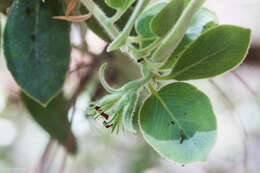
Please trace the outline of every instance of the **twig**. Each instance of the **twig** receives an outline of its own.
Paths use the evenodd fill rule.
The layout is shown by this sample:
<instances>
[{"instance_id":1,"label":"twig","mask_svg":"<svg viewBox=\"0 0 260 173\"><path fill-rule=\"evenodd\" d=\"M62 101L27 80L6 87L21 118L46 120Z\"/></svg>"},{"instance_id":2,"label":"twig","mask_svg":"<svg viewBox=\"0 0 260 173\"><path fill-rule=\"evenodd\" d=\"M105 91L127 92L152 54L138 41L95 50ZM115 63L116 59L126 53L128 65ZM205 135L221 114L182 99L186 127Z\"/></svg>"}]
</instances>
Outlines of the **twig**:
<instances>
[{"instance_id":1,"label":"twig","mask_svg":"<svg viewBox=\"0 0 260 173\"><path fill-rule=\"evenodd\" d=\"M75 69L73 69L68 72L68 75L72 75L70 74L77 72L82 69L86 68L91 67L91 64L82 64L78 65Z\"/></svg>"},{"instance_id":2,"label":"twig","mask_svg":"<svg viewBox=\"0 0 260 173\"><path fill-rule=\"evenodd\" d=\"M248 163L248 142L249 136L244 125L242 120L240 116L235 110L235 107L232 102L228 96L221 88L213 79L209 79L210 84L220 93L224 100L229 110L230 110L230 109L235 111L235 112L235 116L233 111L233 114L231 110L233 117L238 120L237 121L239 125L240 126L244 137L243 144L244 148L243 163L244 173L248 173L249 172Z\"/></svg>"},{"instance_id":3,"label":"twig","mask_svg":"<svg viewBox=\"0 0 260 173\"><path fill-rule=\"evenodd\" d=\"M71 118L69 121L70 125L69 126L68 133L69 131L66 141L66 148L69 149L72 147L72 139L73 139L72 129L71 129L75 114L75 109L76 111L75 105L78 97L84 89L86 84L91 78L95 72L97 67L100 65L100 61L92 61L92 63L84 67L88 67L88 70L83 74L79 75L80 80L78 86L75 91L73 95L68 104L68 109L72 107L72 111ZM66 167L67 155L66 151L62 161L59 172L62 173L63 173ZM78 70L83 68L79 68L79 69L75 71L79 73L81 72ZM83 51L84 53L84 50Z\"/></svg>"},{"instance_id":4,"label":"twig","mask_svg":"<svg viewBox=\"0 0 260 173\"><path fill-rule=\"evenodd\" d=\"M57 146L55 141L55 144L52 148L52 150L51 155L50 155L48 160L49 162L50 163L46 165L45 173L48 173L51 168L51 163L53 163L53 161L55 158L57 151Z\"/></svg>"},{"instance_id":5,"label":"twig","mask_svg":"<svg viewBox=\"0 0 260 173\"><path fill-rule=\"evenodd\" d=\"M38 173L45 173L45 170L44 172L46 164L46 163L48 159L51 152L52 148L54 145L55 142L51 137L44 151L43 155L42 155L38 166L37 167L35 172Z\"/></svg>"},{"instance_id":6,"label":"twig","mask_svg":"<svg viewBox=\"0 0 260 173\"><path fill-rule=\"evenodd\" d=\"M233 70L231 73L231 75L232 73L234 77L238 79L245 88L249 91L252 96L257 97L258 94L250 87L247 83L237 72Z\"/></svg>"},{"instance_id":7,"label":"twig","mask_svg":"<svg viewBox=\"0 0 260 173\"><path fill-rule=\"evenodd\" d=\"M75 115L75 102L72 108L72 111L71 118L69 122L69 128L68 132L69 131L66 141L66 148L69 149L72 147L72 142L73 144L72 138L73 140L72 136L73 138L72 131L72 125ZM60 168L59 173L63 173L66 167L66 163L68 156L67 152L65 150L64 155L64 156L62 160Z\"/></svg>"},{"instance_id":8,"label":"twig","mask_svg":"<svg viewBox=\"0 0 260 173\"><path fill-rule=\"evenodd\" d=\"M62 20L64 20L72 22L80 22L90 19L93 15L91 13L87 14L78 16L54 16L53 19Z\"/></svg>"}]
</instances>

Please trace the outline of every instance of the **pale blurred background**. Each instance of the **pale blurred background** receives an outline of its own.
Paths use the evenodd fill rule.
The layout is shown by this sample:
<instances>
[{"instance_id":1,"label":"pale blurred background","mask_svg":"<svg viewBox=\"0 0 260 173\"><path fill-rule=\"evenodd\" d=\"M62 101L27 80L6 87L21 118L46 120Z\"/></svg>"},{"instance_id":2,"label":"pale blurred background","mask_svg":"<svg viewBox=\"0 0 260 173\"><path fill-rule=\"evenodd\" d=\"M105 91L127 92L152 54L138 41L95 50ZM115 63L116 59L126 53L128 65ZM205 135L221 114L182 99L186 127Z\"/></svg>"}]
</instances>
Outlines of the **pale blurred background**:
<instances>
[{"instance_id":1,"label":"pale blurred background","mask_svg":"<svg viewBox=\"0 0 260 173\"><path fill-rule=\"evenodd\" d=\"M213 81L203 80L192 82L209 96L215 109L218 123L218 136L217 143L213 150L210 154L207 162L201 163L196 163L183 166L163 159L149 146L145 142L140 135L136 136L124 134L116 135L112 135L102 126L98 122L87 119L84 114L91 97L90 91L93 91L93 87L89 84L78 100L76 106L76 114L73 126L73 130L77 137L80 149L79 154L74 157L70 157L66 165L65 172L70 173L182 173L190 172L197 173L260 173L260 101L259 97L260 91L260 31L260 0L208 0L205 5L217 13L221 24L232 24L247 27L252 29L252 47L246 61L233 73L227 73L219 77L213 79ZM28 113L23 107L19 98L19 90L6 68L3 55L0 60L0 151L0 173L24 173L31 172L36 166L48 142L49 138L48 134L39 127L32 119ZM138 72L135 72L135 68L130 68L129 64L125 65L127 60L119 55L114 55L114 68L121 73L115 75L114 82L122 83L126 80L138 76ZM55 146L52 151L53 156L49 163L49 172L57 173L65 155L62 147ZM88 32L86 36L90 51L95 54L101 53L105 47L105 43L97 38L92 32ZM76 76L72 75L67 81L65 90L69 90L74 87L73 84L77 81ZM72 27L72 38L75 44L81 41L77 31L77 25ZM73 49L72 56L76 59L80 59L82 55L77 49ZM133 76L127 76L130 70ZM247 170L244 169L247 162Z\"/></svg>"}]
</instances>

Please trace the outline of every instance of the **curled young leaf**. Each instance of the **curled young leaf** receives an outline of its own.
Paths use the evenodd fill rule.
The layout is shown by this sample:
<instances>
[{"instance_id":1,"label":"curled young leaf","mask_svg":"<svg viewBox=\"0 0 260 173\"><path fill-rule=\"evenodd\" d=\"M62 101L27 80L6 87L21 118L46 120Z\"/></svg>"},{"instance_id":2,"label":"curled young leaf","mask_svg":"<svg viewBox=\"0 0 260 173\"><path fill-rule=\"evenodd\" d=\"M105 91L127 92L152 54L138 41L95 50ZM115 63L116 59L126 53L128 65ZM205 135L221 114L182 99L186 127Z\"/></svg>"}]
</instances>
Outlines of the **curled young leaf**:
<instances>
[{"instance_id":1,"label":"curled young leaf","mask_svg":"<svg viewBox=\"0 0 260 173\"><path fill-rule=\"evenodd\" d=\"M203 34L187 48L179 58L177 62L169 75L162 79L175 79L180 81L198 79L213 77L217 75L221 74L233 68L241 63L247 54L250 42L250 37L251 31L248 29L235 26L227 25L221 25L207 31Z\"/></svg>"},{"instance_id":2,"label":"curled young leaf","mask_svg":"<svg viewBox=\"0 0 260 173\"><path fill-rule=\"evenodd\" d=\"M128 97L129 98L128 102L123 109L122 114L122 119L123 127L130 132L134 134L136 133L136 130L134 129L133 122L134 111L137 98L137 94L135 90L131 92Z\"/></svg>"},{"instance_id":3,"label":"curled young leaf","mask_svg":"<svg viewBox=\"0 0 260 173\"><path fill-rule=\"evenodd\" d=\"M152 90L152 94L144 103L139 114L139 125L145 139L159 154L168 159L176 162L185 164L200 161L205 161L209 153L215 144L217 132L216 119L213 112L212 107L208 98L206 95L191 85L184 83L173 83L164 87L157 92Z\"/></svg>"},{"instance_id":4,"label":"curled young leaf","mask_svg":"<svg viewBox=\"0 0 260 173\"><path fill-rule=\"evenodd\" d=\"M51 99L58 93L63 85L65 77L69 67L71 44L70 46L69 27L69 23L63 21L51 19L54 16L64 15L63 3L58 0L44 0L46 1L36 0L33 1L29 0L15 0L11 8L9 13L4 35L4 51L8 67L18 85L30 96L40 103L46 106Z\"/></svg>"}]
</instances>

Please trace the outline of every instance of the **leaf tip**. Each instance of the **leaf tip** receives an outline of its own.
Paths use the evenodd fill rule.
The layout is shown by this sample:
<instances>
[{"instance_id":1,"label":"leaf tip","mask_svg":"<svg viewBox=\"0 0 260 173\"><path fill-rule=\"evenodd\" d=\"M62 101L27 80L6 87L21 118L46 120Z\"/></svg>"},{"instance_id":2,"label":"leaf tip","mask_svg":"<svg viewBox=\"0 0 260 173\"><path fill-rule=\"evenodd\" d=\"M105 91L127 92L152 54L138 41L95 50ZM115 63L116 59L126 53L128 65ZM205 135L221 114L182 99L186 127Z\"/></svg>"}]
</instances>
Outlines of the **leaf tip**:
<instances>
[{"instance_id":1,"label":"leaf tip","mask_svg":"<svg viewBox=\"0 0 260 173\"><path fill-rule=\"evenodd\" d=\"M122 43L116 40L114 40L107 48L107 52L111 52L119 48L123 45Z\"/></svg>"}]
</instances>

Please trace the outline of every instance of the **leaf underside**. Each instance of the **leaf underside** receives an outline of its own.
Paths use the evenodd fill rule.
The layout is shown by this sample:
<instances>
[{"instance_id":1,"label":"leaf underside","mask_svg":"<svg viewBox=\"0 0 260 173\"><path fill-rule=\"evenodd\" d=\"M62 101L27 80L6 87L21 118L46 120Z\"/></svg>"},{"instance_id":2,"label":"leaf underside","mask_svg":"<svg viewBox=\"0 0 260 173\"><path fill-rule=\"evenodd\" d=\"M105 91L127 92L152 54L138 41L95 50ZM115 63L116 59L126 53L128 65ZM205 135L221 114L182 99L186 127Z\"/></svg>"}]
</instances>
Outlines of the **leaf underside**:
<instances>
[{"instance_id":1,"label":"leaf underside","mask_svg":"<svg viewBox=\"0 0 260 173\"><path fill-rule=\"evenodd\" d=\"M62 93L61 93L50 102L47 107L43 107L39 104L27 96L26 94L22 93L21 97L23 101L24 104L28 110L35 121L54 139L55 139L66 148L68 152L72 154L76 154L77 150L77 145L76 140L73 134L72 133L68 119L68 102L64 97Z\"/></svg>"},{"instance_id":2,"label":"leaf underside","mask_svg":"<svg viewBox=\"0 0 260 173\"><path fill-rule=\"evenodd\" d=\"M167 159L180 163L185 163L183 164L199 161L205 161L208 154L215 144L216 138L216 120L209 100L207 96L189 84L183 83L174 83L168 85L160 90L156 95L153 95L148 98L141 109L139 116L140 124L140 128L146 141L160 154ZM183 138L181 140L181 133Z\"/></svg>"}]
</instances>

